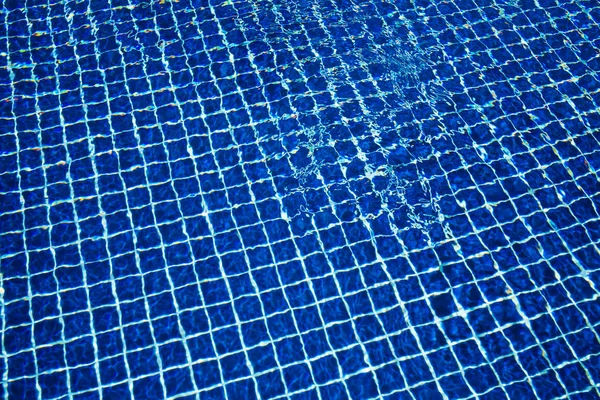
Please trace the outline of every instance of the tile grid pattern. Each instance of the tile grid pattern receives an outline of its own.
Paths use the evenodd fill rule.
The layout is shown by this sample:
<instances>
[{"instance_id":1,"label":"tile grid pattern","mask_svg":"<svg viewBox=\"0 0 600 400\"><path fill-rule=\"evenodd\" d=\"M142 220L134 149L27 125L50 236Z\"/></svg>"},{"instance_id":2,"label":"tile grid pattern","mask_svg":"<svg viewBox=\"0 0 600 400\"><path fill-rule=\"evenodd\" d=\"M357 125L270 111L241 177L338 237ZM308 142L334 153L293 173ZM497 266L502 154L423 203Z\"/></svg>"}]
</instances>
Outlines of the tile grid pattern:
<instances>
[{"instance_id":1,"label":"tile grid pattern","mask_svg":"<svg viewBox=\"0 0 600 400\"><path fill-rule=\"evenodd\" d=\"M56 3L28 0L24 9L7 0L2 4L0 173L2 305L2 390L6 398L217 397L416 398L597 398L600 394L599 222L598 149L600 56L598 42L600 8L592 2L301 2L91 1Z\"/></svg>"}]
</instances>

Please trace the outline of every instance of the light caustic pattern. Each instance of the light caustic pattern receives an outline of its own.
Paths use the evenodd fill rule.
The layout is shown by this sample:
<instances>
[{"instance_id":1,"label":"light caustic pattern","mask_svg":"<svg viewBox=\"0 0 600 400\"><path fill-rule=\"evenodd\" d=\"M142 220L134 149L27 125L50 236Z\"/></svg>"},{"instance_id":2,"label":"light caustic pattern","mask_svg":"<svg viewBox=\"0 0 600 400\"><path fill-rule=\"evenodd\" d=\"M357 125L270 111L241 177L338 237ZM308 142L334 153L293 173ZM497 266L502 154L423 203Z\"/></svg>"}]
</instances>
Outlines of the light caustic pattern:
<instances>
[{"instance_id":1,"label":"light caustic pattern","mask_svg":"<svg viewBox=\"0 0 600 400\"><path fill-rule=\"evenodd\" d=\"M167 0L139 2L131 0L4 0L0 9L0 149L1 390L4 398L84 399L169 398L380 398L591 399L600 397L600 181L600 7L596 1L516 0L364 0Z\"/></svg>"}]
</instances>

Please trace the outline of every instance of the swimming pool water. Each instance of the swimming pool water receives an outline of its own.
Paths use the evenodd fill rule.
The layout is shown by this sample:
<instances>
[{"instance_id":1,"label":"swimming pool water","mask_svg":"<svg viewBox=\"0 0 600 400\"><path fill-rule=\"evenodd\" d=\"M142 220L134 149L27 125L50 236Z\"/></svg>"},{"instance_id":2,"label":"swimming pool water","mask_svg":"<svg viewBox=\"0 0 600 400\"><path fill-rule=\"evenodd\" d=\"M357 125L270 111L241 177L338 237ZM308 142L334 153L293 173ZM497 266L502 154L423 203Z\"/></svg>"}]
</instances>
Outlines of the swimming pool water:
<instances>
[{"instance_id":1,"label":"swimming pool water","mask_svg":"<svg viewBox=\"0 0 600 400\"><path fill-rule=\"evenodd\" d=\"M0 150L1 393L7 399L243 398L388 399L600 399L600 3L580 0L145 0L3 0L0 9Z\"/></svg>"}]
</instances>

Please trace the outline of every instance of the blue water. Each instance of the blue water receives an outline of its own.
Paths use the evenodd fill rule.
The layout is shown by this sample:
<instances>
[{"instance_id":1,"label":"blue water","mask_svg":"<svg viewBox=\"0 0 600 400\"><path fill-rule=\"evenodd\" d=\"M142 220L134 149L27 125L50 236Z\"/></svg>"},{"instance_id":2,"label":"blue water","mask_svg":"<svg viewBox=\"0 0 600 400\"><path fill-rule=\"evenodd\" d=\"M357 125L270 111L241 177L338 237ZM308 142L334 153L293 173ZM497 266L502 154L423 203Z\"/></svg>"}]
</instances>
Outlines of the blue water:
<instances>
[{"instance_id":1,"label":"blue water","mask_svg":"<svg viewBox=\"0 0 600 400\"><path fill-rule=\"evenodd\" d=\"M0 9L0 207L1 393L7 399L309 398L314 399L598 399L600 393L600 4L595 1L563 0L150 0L143 2L124 0L3 0Z\"/></svg>"}]
</instances>

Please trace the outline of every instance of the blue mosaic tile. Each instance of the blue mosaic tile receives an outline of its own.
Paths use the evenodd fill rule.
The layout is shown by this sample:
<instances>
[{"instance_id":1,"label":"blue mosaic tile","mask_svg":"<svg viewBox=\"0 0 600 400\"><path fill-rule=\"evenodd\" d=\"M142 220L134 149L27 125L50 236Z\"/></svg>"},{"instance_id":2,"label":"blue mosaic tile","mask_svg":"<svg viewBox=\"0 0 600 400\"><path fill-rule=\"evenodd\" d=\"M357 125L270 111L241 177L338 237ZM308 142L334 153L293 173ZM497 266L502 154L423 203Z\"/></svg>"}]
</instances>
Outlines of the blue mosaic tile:
<instances>
[{"instance_id":1,"label":"blue mosaic tile","mask_svg":"<svg viewBox=\"0 0 600 400\"><path fill-rule=\"evenodd\" d=\"M3 1L0 12L0 276L2 397L11 398L275 398L322 399L411 398L415 399L600 398L600 217L599 150L600 106L600 7L593 1L520 0L408 1L152 0L92 0L57 2L28 0L23 3Z\"/></svg>"}]
</instances>

